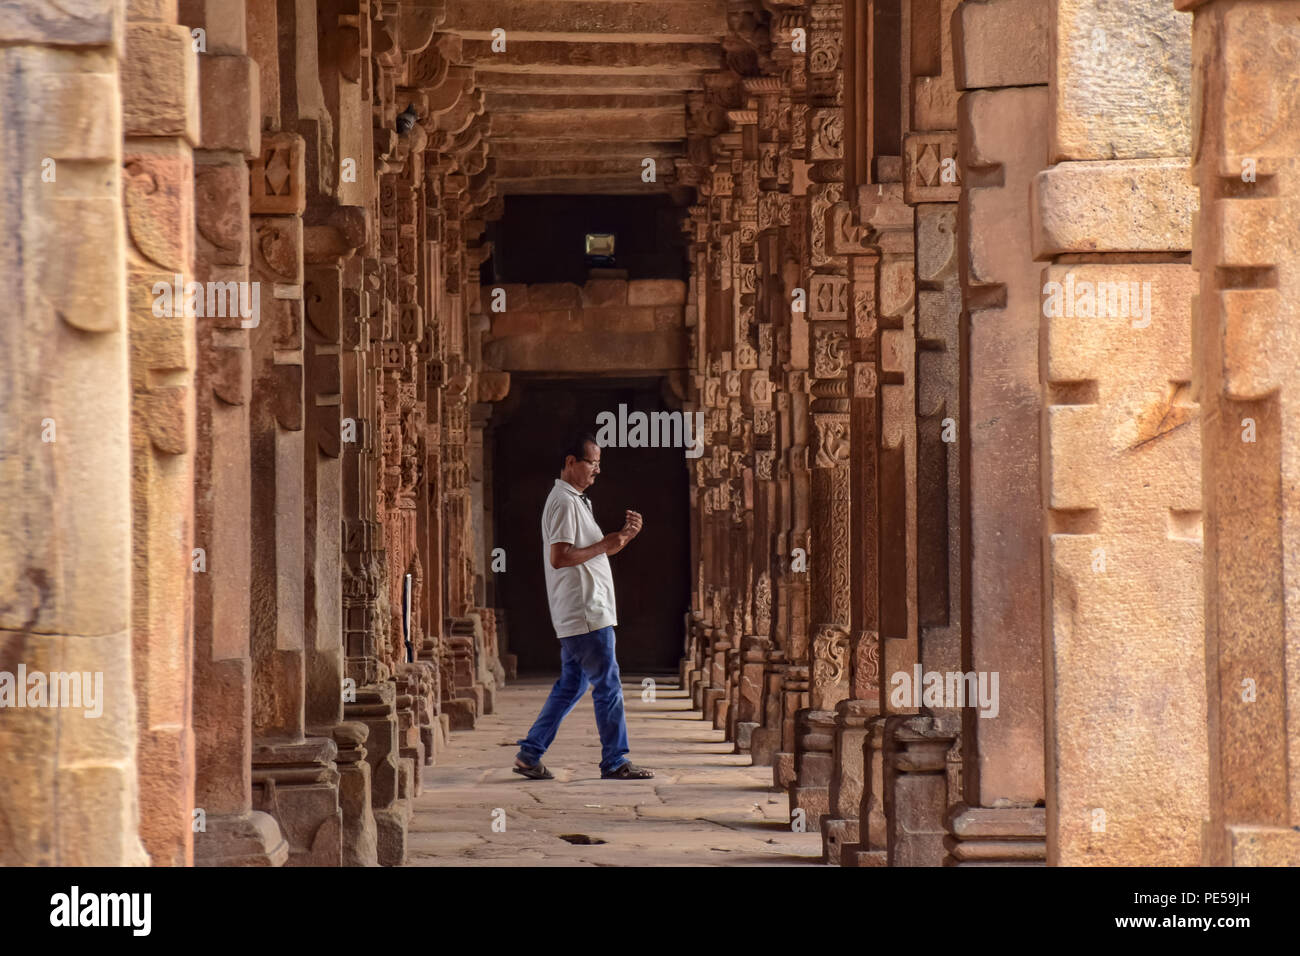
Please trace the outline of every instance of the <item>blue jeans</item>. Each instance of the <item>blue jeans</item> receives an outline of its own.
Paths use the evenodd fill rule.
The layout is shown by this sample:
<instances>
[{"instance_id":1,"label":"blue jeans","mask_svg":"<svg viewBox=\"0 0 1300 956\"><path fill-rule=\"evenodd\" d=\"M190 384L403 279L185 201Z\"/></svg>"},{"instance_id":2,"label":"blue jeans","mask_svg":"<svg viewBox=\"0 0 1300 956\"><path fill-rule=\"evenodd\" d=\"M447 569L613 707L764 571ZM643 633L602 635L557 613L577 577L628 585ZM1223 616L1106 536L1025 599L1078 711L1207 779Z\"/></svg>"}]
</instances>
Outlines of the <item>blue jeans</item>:
<instances>
[{"instance_id":1,"label":"blue jeans","mask_svg":"<svg viewBox=\"0 0 1300 956\"><path fill-rule=\"evenodd\" d=\"M525 739L519 741L518 759L531 766L537 764L556 736L560 724L585 693L589 682L592 687L596 721L602 748L600 768L603 773L611 772L626 763L629 746L626 727L620 674L615 655L615 635L612 627L606 627L588 633L560 639L562 671L540 713Z\"/></svg>"}]
</instances>

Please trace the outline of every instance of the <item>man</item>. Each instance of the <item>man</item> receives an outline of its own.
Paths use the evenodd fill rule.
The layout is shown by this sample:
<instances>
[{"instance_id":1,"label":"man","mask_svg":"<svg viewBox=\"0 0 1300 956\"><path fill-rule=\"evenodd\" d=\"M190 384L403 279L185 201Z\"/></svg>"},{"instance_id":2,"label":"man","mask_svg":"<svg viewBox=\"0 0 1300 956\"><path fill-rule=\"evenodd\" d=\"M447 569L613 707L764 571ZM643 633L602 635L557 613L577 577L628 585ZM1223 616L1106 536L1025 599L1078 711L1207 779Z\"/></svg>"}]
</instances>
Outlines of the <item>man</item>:
<instances>
[{"instance_id":1,"label":"man","mask_svg":"<svg viewBox=\"0 0 1300 956\"><path fill-rule=\"evenodd\" d=\"M649 779L654 774L627 761L628 745L620 674L615 655L615 596L608 556L620 552L642 529L641 515L626 510L623 529L605 536L596 522L586 493L600 470L600 448L592 434L583 433L564 449L563 468L546 502L542 519L543 559L552 621L561 646L562 672L527 737L520 741L513 771L531 779L554 779L540 759L554 740L560 724L591 685L602 754L600 766L602 779Z\"/></svg>"}]
</instances>

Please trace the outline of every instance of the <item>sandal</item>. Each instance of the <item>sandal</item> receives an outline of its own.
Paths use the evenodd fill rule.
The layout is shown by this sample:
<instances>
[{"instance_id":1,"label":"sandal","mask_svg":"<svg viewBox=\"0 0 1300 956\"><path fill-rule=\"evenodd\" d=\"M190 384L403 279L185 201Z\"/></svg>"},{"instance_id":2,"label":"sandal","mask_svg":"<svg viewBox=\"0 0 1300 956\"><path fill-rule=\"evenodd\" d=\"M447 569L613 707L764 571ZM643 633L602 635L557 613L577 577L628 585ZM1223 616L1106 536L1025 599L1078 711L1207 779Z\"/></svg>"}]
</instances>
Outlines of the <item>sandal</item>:
<instances>
[{"instance_id":1,"label":"sandal","mask_svg":"<svg viewBox=\"0 0 1300 956\"><path fill-rule=\"evenodd\" d=\"M654 773L650 770L638 767L629 762L625 762L613 771L600 773L603 779L649 779L654 777Z\"/></svg>"},{"instance_id":2,"label":"sandal","mask_svg":"<svg viewBox=\"0 0 1300 956\"><path fill-rule=\"evenodd\" d=\"M512 768L514 772L529 779L538 780L547 780L554 779L553 775L543 764L539 763L535 765L524 767L516 765Z\"/></svg>"}]
</instances>

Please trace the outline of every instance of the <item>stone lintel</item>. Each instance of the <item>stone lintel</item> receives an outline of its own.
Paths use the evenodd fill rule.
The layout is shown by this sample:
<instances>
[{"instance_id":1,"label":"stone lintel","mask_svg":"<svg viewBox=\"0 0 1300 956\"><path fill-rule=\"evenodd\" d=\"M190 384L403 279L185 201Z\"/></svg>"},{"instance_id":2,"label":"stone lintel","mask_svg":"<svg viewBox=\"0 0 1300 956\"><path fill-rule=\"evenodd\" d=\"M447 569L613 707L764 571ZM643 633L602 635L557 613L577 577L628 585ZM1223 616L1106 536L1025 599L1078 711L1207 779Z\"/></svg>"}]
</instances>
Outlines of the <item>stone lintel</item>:
<instances>
[{"instance_id":1,"label":"stone lintel","mask_svg":"<svg viewBox=\"0 0 1300 956\"><path fill-rule=\"evenodd\" d=\"M670 184L662 178L657 183L643 183L638 179L630 180L626 177L608 178L558 177L504 181L498 190L501 195L541 195L550 194L633 195L665 192Z\"/></svg>"},{"instance_id":2,"label":"stone lintel","mask_svg":"<svg viewBox=\"0 0 1300 956\"><path fill-rule=\"evenodd\" d=\"M679 92L652 90L639 93L608 93L598 89L585 93L538 91L489 92L487 96L487 109L494 114L548 112L556 110L566 110L587 112L601 110L639 110L683 109L685 105L684 94Z\"/></svg>"},{"instance_id":3,"label":"stone lintel","mask_svg":"<svg viewBox=\"0 0 1300 956\"><path fill-rule=\"evenodd\" d=\"M493 141L492 154L498 161L522 160L593 159L637 158L653 157L666 163L683 155L683 147L679 141L620 141L601 142L574 140L560 140L510 141Z\"/></svg>"},{"instance_id":4,"label":"stone lintel","mask_svg":"<svg viewBox=\"0 0 1300 956\"><path fill-rule=\"evenodd\" d=\"M723 69L722 48L716 44L666 44L612 43L518 42L508 43L505 52L493 52L491 40L468 40L463 45L463 62L476 68L498 72L534 74L582 74L604 77L614 73L671 75Z\"/></svg>"},{"instance_id":5,"label":"stone lintel","mask_svg":"<svg viewBox=\"0 0 1300 956\"><path fill-rule=\"evenodd\" d=\"M615 73L602 76L598 86L594 85L590 74L574 69L552 71L545 73L533 73L505 70L489 63L479 67L474 74L479 88L493 92L502 92L604 95L704 90L703 71L657 74L644 71L640 73Z\"/></svg>"},{"instance_id":6,"label":"stone lintel","mask_svg":"<svg viewBox=\"0 0 1300 956\"><path fill-rule=\"evenodd\" d=\"M685 330L679 328L653 332L614 332L604 331L562 335L532 333L516 335L486 343L483 348L484 361L492 366L509 371L528 371L602 373L649 370L686 369L687 354Z\"/></svg>"},{"instance_id":7,"label":"stone lintel","mask_svg":"<svg viewBox=\"0 0 1300 956\"><path fill-rule=\"evenodd\" d=\"M642 114L637 111L561 111L501 114L494 115L493 141L526 139L599 141L634 140L673 140L685 137L685 111L679 108L672 110L659 110Z\"/></svg>"},{"instance_id":8,"label":"stone lintel","mask_svg":"<svg viewBox=\"0 0 1300 956\"><path fill-rule=\"evenodd\" d=\"M495 29L505 29L507 45L517 40L608 43L612 42L665 43L716 42L727 33L725 0L576 0L559 4L546 0L450 0L445 28L468 40L491 40Z\"/></svg>"}]
</instances>

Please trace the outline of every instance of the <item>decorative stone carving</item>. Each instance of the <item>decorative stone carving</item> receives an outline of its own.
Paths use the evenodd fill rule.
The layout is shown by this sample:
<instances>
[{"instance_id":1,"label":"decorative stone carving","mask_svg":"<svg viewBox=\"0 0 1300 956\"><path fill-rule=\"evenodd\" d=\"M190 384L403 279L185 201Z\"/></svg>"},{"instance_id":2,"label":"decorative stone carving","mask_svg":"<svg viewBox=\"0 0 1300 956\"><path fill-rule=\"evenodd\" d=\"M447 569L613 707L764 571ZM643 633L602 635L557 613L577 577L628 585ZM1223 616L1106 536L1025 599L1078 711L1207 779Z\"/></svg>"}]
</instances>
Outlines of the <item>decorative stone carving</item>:
<instances>
[{"instance_id":1,"label":"decorative stone carving","mask_svg":"<svg viewBox=\"0 0 1300 956\"><path fill-rule=\"evenodd\" d=\"M817 633L812 642L812 670L814 686L820 689L844 683L847 679L847 673L849 644L847 631L839 627L823 626Z\"/></svg>"},{"instance_id":2,"label":"decorative stone carving","mask_svg":"<svg viewBox=\"0 0 1300 956\"><path fill-rule=\"evenodd\" d=\"M814 329L814 374L819 378L839 378L846 374L848 363L848 338L840 329L819 328Z\"/></svg>"},{"instance_id":3,"label":"decorative stone carving","mask_svg":"<svg viewBox=\"0 0 1300 956\"><path fill-rule=\"evenodd\" d=\"M812 277L810 293L810 318L818 320L843 320L847 318L849 306L849 280L842 276L817 274Z\"/></svg>"},{"instance_id":4,"label":"decorative stone carving","mask_svg":"<svg viewBox=\"0 0 1300 956\"><path fill-rule=\"evenodd\" d=\"M961 193L957 135L956 131L915 133L904 137L904 199L909 205L924 202L958 202Z\"/></svg>"},{"instance_id":5,"label":"decorative stone carving","mask_svg":"<svg viewBox=\"0 0 1300 956\"><path fill-rule=\"evenodd\" d=\"M814 426L816 442L815 468L837 468L848 463L850 448L848 416L814 415Z\"/></svg>"}]
</instances>

